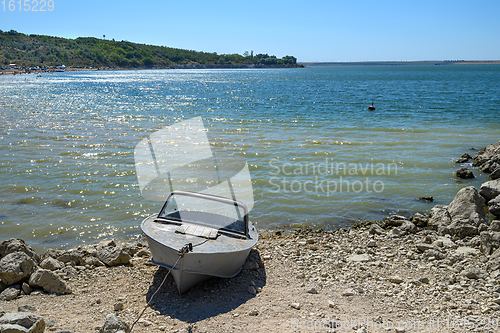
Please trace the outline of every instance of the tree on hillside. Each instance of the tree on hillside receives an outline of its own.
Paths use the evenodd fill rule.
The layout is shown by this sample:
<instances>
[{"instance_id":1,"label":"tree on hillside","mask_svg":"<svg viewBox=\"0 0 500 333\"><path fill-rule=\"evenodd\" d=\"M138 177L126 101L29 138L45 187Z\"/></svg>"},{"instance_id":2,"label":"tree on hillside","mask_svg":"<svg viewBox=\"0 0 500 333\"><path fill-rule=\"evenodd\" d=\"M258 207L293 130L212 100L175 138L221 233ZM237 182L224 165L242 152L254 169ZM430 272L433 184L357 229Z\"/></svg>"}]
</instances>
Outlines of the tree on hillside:
<instances>
[{"instance_id":1,"label":"tree on hillside","mask_svg":"<svg viewBox=\"0 0 500 333\"><path fill-rule=\"evenodd\" d=\"M150 57L146 57L142 59L142 61L144 65L144 66L148 67L152 67L154 65L154 61Z\"/></svg>"}]
</instances>

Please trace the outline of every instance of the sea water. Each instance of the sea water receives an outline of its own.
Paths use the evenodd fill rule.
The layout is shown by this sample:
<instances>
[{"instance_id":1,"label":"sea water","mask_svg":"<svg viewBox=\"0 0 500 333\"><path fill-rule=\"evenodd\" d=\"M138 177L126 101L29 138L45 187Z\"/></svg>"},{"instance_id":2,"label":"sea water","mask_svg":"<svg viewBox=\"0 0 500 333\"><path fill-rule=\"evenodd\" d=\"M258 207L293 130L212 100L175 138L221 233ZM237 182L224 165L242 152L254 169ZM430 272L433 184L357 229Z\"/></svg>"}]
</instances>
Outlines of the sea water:
<instances>
[{"instance_id":1,"label":"sea water","mask_svg":"<svg viewBox=\"0 0 500 333\"><path fill-rule=\"evenodd\" d=\"M402 66L325 66L291 69L93 71L43 74L41 78L34 75L0 76L0 239L21 238L39 249L50 247L70 247L107 238L138 235L140 220L159 211L161 204L142 198L137 181L133 149L144 138L175 123L201 116L213 152L229 150L246 160L250 171L255 203L249 217L258 228L307 227L330 229L351 225L358 220L375 220L394 213L410 216L415 212L427 213L435 204L448 204L460 188L479 185L488 178L477 169L475 180L458 180L453 173L460 167L453 161L466 152L473 155L481 148L500 139L500 66L480 65ZM418 200L425 196L433 196L434 202ZM373 102L376 109L370 112L367 107Z\"/></svg>"}]
</instances>

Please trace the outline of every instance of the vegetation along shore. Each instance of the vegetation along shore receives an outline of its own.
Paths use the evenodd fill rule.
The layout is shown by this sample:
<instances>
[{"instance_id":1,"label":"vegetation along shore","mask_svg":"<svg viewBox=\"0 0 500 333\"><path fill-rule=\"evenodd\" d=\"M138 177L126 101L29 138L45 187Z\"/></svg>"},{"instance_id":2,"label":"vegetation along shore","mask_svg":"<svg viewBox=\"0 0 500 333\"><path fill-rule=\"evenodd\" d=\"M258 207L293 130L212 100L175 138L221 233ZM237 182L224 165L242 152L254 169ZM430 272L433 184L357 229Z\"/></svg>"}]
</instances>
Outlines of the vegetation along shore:
<instances>
[{"instance_id":1,"label":"vegetation along shore","mask_svg":"<svg viewBox=\"0 0 500 333\"><path fill-rule=\"evenodd\" d=\"M0 30L0 65L11 67L32 68L54 67L64 65L68 68L118 68L123 69L146 68L218 68L275 67L297 67L297 58L288 55L282 58L271 55L261 53L253 55L253 51L245 51L244 55L236 54L221 54L179 49L170 47L141 44L125 41L108 40L104 38L83 37L72 39L32 34L28 35L12 30L4 32Z\"/></svg>"},{"instance_id":2,"label":"vegetation along shore","mask_svg":"<svg viewBox=\"0 0 500 333\"><path fill-rule=\"evenodd\" d=\"M472 186L462 188L448 206L436 205L428 214L416 213L410 218L394 215L379 221L361 222L349 229L261 231L261 239L246 261L243 271L233 279L209 279L180 296L171 277L167 277L166 284L159 288L168 270L151 265L149 248L142 237L129 241L109 240L68 250L49 249L39 255L24 241L16 239L3 240L0 245L0 332L124 332L128 332L135 321L133 332L296 332L319 331L342 332L496 332L500 329L500 159L500 142L484 148L475 157L465 154L456 162L463 165L456 176L463 176L470 165L490 174L490 180L482 184L479 190ZM158 288L158 292L141 317L141 313Z\"/></svg>"}]
</instances>

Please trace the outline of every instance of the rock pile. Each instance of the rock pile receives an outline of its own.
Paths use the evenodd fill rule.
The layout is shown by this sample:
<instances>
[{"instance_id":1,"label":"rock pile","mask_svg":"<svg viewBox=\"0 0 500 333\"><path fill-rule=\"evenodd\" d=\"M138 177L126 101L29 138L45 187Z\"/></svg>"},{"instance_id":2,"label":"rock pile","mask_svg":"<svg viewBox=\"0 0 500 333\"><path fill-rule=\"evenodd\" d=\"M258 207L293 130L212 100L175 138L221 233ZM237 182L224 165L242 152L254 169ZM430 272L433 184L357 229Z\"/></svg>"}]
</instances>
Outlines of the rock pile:
<instances>
[{"instance_id":1,"label":"rock pile","mask_svg":"<svg viewBox=\"0 0 500 333\"><path fill-rule=\"evenodd\" d=\"M500 142L493 144L486 147L478 152L477 156L474 157L473 166L478 168L484 172L491 173L493 177L490 179L498 179L498 177L494 178L500 171Z\"/></svg>"},{"instance_id":2,"label":"rock pile","mask_svg":"<svg viewBox=\"0 0 500 333\"><path fill-rule=\"evenodd\" d=\"M46 292L58 294L64 294L71 293L71 290L62 277L75 275L78 270L82 270L89 266L114 266L128 263L132 255L139 250L131 246L118 246L112 241L103 242L94 247L66 251L49 249L40 256L28 245L23 240L15 239L9 239L0 243L0 300L10 300L21 294L28 294L34 289L40 289Z\"/></svg>"},{"instance_id":3,"label":"rock pile","mask_svg":"<svg viewBox=\"0 0 500 333\"><path fill-rule=\"evenodd\" d=\"M472 166L477 168L482 171L486 173L490 173L490 180L500 179L500 142L492 144L480 150L476 156L474 157L466 153L462 155L462 157L455 161L459 164L470 163L472 160ZM466 167L461 167L456 171L456 175L458 178L467 179L475 178L472 170Z\"/></svg>"},{"instance_id":4,"label":"rock pile","mask_svg":"<svg viewBox=\"0 0 500 333\"><path fill-rule=\"evenodd\" d=\"M50 249L39 255L27 244L21 239L9 239L0 242L0 301L10 301L21 295L28 295L35 291L40 290L46 293L63 294L70 294L72 290L64 278L77 275L79 271L94 267L105 266L109 267L118 265L127 264L135 253L142 249L140 244L132 246L127 244L118 246L114 241L104 241L96 245L85 248L80 248L66 251ZM26 332L33 333L44 332L45 324L42 317L31 313L15 312L6 314L0 307L0 332ZM105 327L114 327L119 320L113 317L109 319L111 323L103 326L102 332L109 332L114 331Z\"/></svg>"},{"instance_id":5,"label":"rock pile","mask_svg":"<svg viewBox=\"0 0 500 333\"><path fill-rule=\"evenodd\" d=\"M18 312L7 313L0 316L0 332L17 333L43 333L46 325L44 319L40 316L29 312L20 311Z\"/></svg>"}]
</instances>

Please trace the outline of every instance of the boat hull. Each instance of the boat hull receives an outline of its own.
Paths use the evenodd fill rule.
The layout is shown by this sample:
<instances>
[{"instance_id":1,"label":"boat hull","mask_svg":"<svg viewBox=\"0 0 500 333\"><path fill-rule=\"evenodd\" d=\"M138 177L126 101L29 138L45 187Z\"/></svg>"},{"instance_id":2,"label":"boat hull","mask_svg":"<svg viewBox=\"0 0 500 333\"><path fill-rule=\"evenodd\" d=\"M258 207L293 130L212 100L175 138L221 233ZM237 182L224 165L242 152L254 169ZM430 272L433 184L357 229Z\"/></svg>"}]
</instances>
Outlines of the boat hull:
<instances>
[{"instance_id":1,"label":"boat hull","mask_svg":"<svg viewBox=\"0 0 500 333\"><path fill-rule=\"evenodd\" d=\"M151 263L170 269L178 288L179 293L183 293L198 283L213 277L230 278L235 276L240 272L251 249L257 241L258 236L255 228L251 225L251 239L240 239L220 234L216 240L206 240L202 238L175 233L174 228L154 222L154 218L149 217L141 223L141 228L148 241L152 256ZM190 243L194 245L193 250L180 256L179 251L183 246Z\"/></svg>"}]
</instances>

